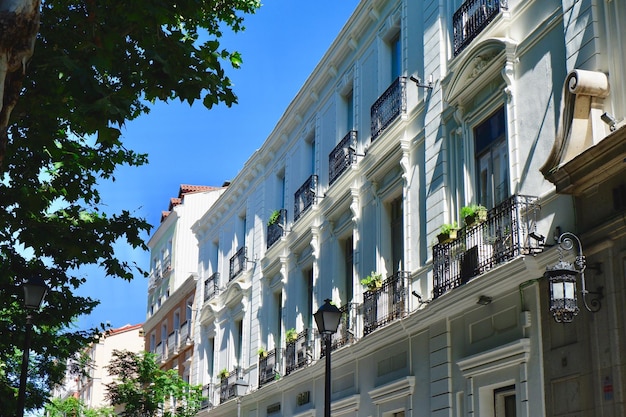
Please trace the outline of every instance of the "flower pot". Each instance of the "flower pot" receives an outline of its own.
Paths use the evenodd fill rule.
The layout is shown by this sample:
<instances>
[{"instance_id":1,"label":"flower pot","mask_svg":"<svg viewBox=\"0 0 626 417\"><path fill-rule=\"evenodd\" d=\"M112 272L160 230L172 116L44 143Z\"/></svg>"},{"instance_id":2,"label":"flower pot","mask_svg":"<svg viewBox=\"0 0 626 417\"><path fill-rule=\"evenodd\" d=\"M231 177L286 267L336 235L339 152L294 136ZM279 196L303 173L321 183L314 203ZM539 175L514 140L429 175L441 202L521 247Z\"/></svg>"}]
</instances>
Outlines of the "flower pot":
<instances>
[{"instance_id":1,"label":"flower pot","mask_svg":"<svg viewBox=\"0 0 626 417\"><path fill-rule=\"evenodd\" d=\"M453 240L457 238L457 232L456 228L449 231L451 232L445 233L441 233L437 235L438 240L439 244L447 243L448 242Z\"/></svg>"}]
</instances>

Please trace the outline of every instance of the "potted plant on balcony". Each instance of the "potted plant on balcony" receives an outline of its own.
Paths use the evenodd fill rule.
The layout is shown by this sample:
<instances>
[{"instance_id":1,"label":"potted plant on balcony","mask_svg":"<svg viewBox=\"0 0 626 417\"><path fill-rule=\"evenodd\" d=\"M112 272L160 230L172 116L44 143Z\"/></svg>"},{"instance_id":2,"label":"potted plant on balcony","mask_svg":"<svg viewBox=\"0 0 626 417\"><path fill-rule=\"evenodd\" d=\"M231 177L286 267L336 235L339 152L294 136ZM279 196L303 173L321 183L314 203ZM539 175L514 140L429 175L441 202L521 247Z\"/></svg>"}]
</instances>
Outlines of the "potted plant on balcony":
<instances>
[{"instance_id":1,"label":"potted plant on balcony","mask_svg":"<svg viewBox=\"0 0 626 417\"><path fill-rule=\"evenodd\" d=\"M440 244L448 242L457 238L457 232L459 228L456 222L451 223L443 224L440 229L440 233L437 235L438 241Z\"/></svg>"},{"instance_id":2,"label":"potted plant on balcony","mask_svg":"<svg viewBox=\"0 0 626 417\"><path fill-rule=\"evenodd\" d=\"M222 381L223 380L229 377L229 371L225 368L218 373L218 375Z\"/></svg>"},{"instance_id":3,"label":"potted plant on balcony","mask_svg":"<svg viewBox=\"0 0 626 417\"><path fill-rule=\"evenodd\" d=\"M460 211L461 216L464 218L465 223L468 227L473 225L481 223L487 220L487 208L484 206L476 204L470 204L472 205L462 207Z\"/></svg>"},{"instance_id":4,"label":"potted plant on balcony","mask_svg":"<svg viewBox=\"0 0 626 417\"><path fill-rule=\"evenodd\" d=\"M264 347L260 347L257 352L260 358L266 358L268 356L268 352L267 351Z\"/></svg>"},{"instance_id":5,"label":"potted plant on balcony","mask_svg":"<svg viewBox=\"0 0 626 417\"><path fill-rule=\"evenodd\" d=\"M288 343L292 343L296 341L298 337L298 336L297 332L295 328L291 328L287 330L285 335L287 344Z\"/></svg>"},{"instance_id":6,"label":"potted plant on balcony","mask_svg":"<svg viewBox=\"0 0 626 417\"><path fill-rule=\"evenodd\" d=\"M382 274L372 271L371 273L360 281L362 285L368 288L368 290L373 291L380 289L382 286L383 279L382 278Z\"/></svg>"},{"instance_id":7,"label":"potted plant on balcony","mask_svg":"<svg viewBox=\"0 0 626 417\"><path fill-rule=\"evenodd\" d=\"M281 214L280 210L274 210L270 215L270 216L267 223L268 226L271 226L278 223L280 219Z\"/></svg>"}]
</instances>

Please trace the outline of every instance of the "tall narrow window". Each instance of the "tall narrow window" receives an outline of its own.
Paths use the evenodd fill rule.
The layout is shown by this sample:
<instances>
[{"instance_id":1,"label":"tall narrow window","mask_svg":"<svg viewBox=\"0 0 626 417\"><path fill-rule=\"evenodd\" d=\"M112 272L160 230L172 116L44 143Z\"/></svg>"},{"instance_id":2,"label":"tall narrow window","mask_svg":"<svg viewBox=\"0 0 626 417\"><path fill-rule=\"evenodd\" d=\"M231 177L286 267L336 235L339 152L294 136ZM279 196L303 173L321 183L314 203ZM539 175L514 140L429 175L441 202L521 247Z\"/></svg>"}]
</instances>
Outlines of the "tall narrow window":
<instances>
[{"instance_id":1,"label":"tall narrow window","mask_svg":"<svg viewBox=\"0 0 626 417\"><path fill-rule=\"evenodd\" d=\"M150 335L149 350L151 353L155 353L156 345L156 335L154 332Z\"/></svg>"},{"instance_id":2,"label":"tall narrow window","mask_svg":"<svg viewBox=\"0 0 626 417\"><path fill-rule=\"evenodd\" d=\"M353 91L351 88L348 93L343 96L344 98L346 113L346 133L354 129L354 98Z\"/></svg>"},{"instance_id":3,"label":"tall narrow window","mask_svg":"<svg viewBox=\"0 0 626 417\"><path fill-rule=\"evenodd\" d=\"M475 149L477 176L477 194L479 203L490 208L505 200L509 196L508 177L508 158L504 108L500 108L483 122L474 129Z\"/></svg>"},{"instance_id":4,"label":"tall narrow window","mask_svg":"<svg viewBox=\"0 0 626 417\"><path fill-rule=\"evenodd\" d=\"M516 400L515 389L514 385L509 387L501 388L494 391L494 401L495 417L516 417Z\"/></svg>"},{"instance_id":5,"label":"tall narrow window","mask_svg":"<svg viewBox=\"0 0 626 417\"><path fill-rule=\"evenodd\" d=\"M285 195L286 197L286 188L285 175L284 171L278 175L277 200L279 209L280 208L285 208L286 206Z\"/></svg>"},{"instance_id":6,"label":"tall narrow window","mask_svg":"<svg viewBox=\"0 0 626 417\"><path fill-rule=\"evenodd\" d=\"M351 234L343 243L344 266L345 286L345 303L351 302L353 295L353 260L354 256L353 247L353 237Z\"/></svg>"},{"instance_id":7,"label":"tall narrow window","mask_svg":"<svg viewBox=\"0 0 626 417\"><path fill-rule=\"evenodd\" d=\"M280 338L281 334L282 314L282 292L277 292L274 294L275 306L275 322L276 328L274 334L276 338L274 343L275 348L279 348L281 346L281 342Z\"/></svg>"},{"instance_id":8,"label":"tall narrow window","mask_svg":"<svg viewBox=\"0 0 626 417\"><path fill-rule=\"evenodd\" d=\"M315 161L316 155L315 157L316 149L316 145L314 135L309 142L310 162L310 172L311 174L315 174Z\"/></svg>"},{"instance_id":9,"label":"tall narrow window","mask_svg":"<svg viewBox=\"0 0 626 417\"><path fill-rule=\"evenodd\" d=\"M236 362L239 367L243 367L242 357L243 359L243 321L238 319L235 323L235 329L236 333L235 336L236 340L235 341L235 350Z\"/></svg>"},{"instance_id":10,"label":"tall narrow window","mask_svg":"<svg viewBox=\"0 0 626 417\"><path fill-rule=\"evenodd\" d=\"M400 197L394 200L393 200L390 206L390 217L392 260L392 271L394 274L402 270L404 266L403 263L404 252L403 241L403 199Z\"/></svg>"},{"instance_id":11,"label":"tall narrow window","mask_svg":"<svg viewBox=\"0 0 626 417\"><path fill-rule=\"evenodd\" d=\"M401 47L401 43L400 32L392 38L390 42L391 54L391 83L396 79L402 75L402 66Z\"/></svg>"},{"instance_id":12,"label":"tall narrow window","mask_svg":"<svg viewBox=\"0 0 626 417\"><path fill-rule=\"evenodd\" d=\"M304 276L305 281L304 284L304 297L302 306L303 308L303 315L302 317L305 328L310 328L312 324L312 305L313 283L313 267L305 271Z\"/></svg>"},{"instance_id":13,"label":"tall narrow window","mask_svg":"<svg viewBox=\"0 0 626 417\"><path fill-rule=\"evenodd\" d=\"M175 332L175 342L177 345L179 341L180 323L180 314L177 310L174 314L173 323L173 332Z\"/></svg>"}]
</instances>

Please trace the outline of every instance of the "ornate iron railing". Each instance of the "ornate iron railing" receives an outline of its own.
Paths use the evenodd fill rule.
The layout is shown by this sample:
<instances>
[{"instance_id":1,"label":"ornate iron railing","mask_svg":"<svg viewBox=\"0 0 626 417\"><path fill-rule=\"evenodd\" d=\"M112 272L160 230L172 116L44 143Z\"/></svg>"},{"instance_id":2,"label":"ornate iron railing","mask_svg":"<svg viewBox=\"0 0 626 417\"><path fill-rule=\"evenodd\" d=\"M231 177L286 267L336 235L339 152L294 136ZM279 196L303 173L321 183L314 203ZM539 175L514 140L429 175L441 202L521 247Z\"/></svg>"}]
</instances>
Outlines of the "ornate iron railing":
<instances>
[{"instance_id":1,"label":"ornate iron railing","mask_svg":"<svg viewBox=\"0 0 626 417\"><path fill-rule=\"evenodd\" d=\"M211 400L213 393L212 387L211 384L207 384L202 387L202 395L203 399L200 406L200 410L201 410L214 407L211 401Z\"/></svg>"},{"instance_id":2,"label":"ornate iron railing","mask_svg":"<svg viewBox=\"0 0 626 417\"><path fill-rule=\"evenodd\" d=\"M454 56L457 56L502 10L508 9L507 0L468 0L462 4L460 8L453 14L453 28Z\"/></svg>"},{"instance_id":3,"label":"ornate iron railing","mask_svg":"<svg viewBox=\"0 0 626 417\"><path fill-rule=\"evenodd\" d=\"M305 366L309 363L309 355L307 354L308 340L308 328L299 333L296 340L286 344L285 353L285 375L288 375L292 372Z\"/></svg>"},{"instance_id":4,"label":"ornate iron railing","mask_svg":"<svg viewBox=\"0 0 626 417\"><path fill-rule=\"evenodd\" d=\"M332 185L347 168L356 163L357 131L351 129L331 152L329 155L329 185Z\"/></svg>"},{"instance_id":5,"label":"ornate iron railing","mask_svg":"<svg viewBox=\"0 0 626 417\"><path fill-rule=\"evenodd\" d=\"M230 371L228 376L221 378L220 385L220 403L224 402L231 398L234 398L236 394L235 389L235 383L239 376L239 369L235 369Z\"/></svg>"},{"instance_id":6,"label":"ornate iron railing","mask_svg":"<svg viewBox=\"0 0 626 417\"><path fill-rule=\"evenodd\" d=\"M304 183L296 192L294 196L294 222L298 220L304 212L310 208L314 203L317 192L318 176L314 174L307 179Z\"/></svg>"},{"instance_id":7,"label":"ornate iron railing","mask_svg":"<svg viewBox=\"0 0 626 417\"><path fill-rule=\"evenodd\" d=\"M406 77L398 77L376 101L371 108L371 140L374 141L397 117L406 112L407 107L406 100Z\"/></svg>"},{"instance_id":8,"label":"ornate iron railing","mask_svg":"<svg viewBox=\"0 0 626 417\"><path fill-rule=\"evenodd\" d=\"M365 336L378 328L386 325L391 322L404 317L408 314L408 301L410 272L406 271L399 271L385 280L380 288L375 290L369 290L364 293L363 311L364 331Z\"/></svg>"},{"instance_id":9,"label":"ornate iron railing","mask_svg":"<svg viewBox=\"0 0 626 417\"><path fill-rule=\"evenodd\" d=\"M356 323L358 311L357 310L357 304L353 303L348 303L340 308L342 315L337 332L332 335L331 344L331 350L334 350L346 345L354 343L356 338L355 335ZM323 338L320 339L321 347L321 357L325 356L326 354L325 344Z\"/></svg>"},{"instance_id":10,"label":"ornate iron railing","mask_svg":"<svg viewBox=\"0 0 626 417\"><path fill-rule=\"evenodd\" d=\"M204 301L208 301L219 293L219 279L220 275L219 272L214 272L210 277L205 280L204 285Z\"/></svg>"},{"instance_id":11,"label":"ornate iron railing","mask_svg":"<svg viewBox=\"0 0 626 417\"><path fill-rule=\"evenodd\" d=\"M277 366L278 360L277 350L273 349L264 356L259 356L259 378L258 382L259 388L273 381L277 378L278 374Z\"/></svg>"},{"instance_id":12,"label":"ornate iron railing","mask_svg":"<svg viewBox=\"0 0 626 417\"><path fill-rule=\"evenodd\" d=\"M245 246L239 249L230 259L229 281L233 280L233 279L246 269L247 251Z\"/></svg>"},{"instance_id":13,"label":"ornate iron railing","mask_svg":"<svg viewBox=\"0 0 626 417\"><path fill-rule=\"evenodd\" d=\"M287 214L287 210L283 208L279 210L280 215L275 223L267 225L267 248L269 248L281 238L285 233Z\"/></svg>"},{"instance_id":14,"label":"ornate iron railing","mask_svg":"<svg viewBox=\"0 0 626 417\"><path fill-rule=\"evenodd\" d=\"M486 221L477 225L462 228L457 233L457 238L449 242L433 245L433 274L434 284L433 297L436 298L447 292L468 282L472 277L482 274L498 265L508 261L520 255L538 253L543 249L543 237L537 234L536 227L537 218L540 207L537 202L537 197L514 195L488 212Z\"/></svg>"}]
</instances>

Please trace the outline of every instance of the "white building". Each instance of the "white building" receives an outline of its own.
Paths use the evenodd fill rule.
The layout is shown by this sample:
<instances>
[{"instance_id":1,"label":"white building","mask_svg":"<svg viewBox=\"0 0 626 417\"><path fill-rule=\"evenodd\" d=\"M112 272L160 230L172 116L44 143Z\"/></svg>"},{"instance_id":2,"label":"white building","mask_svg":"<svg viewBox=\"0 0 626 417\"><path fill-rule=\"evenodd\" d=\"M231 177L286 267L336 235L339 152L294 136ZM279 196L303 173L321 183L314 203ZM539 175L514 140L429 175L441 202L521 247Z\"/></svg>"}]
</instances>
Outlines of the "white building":
<instances>
[{"instance_id":1,"label":"white building","mask_svg":"<svg viewBox=\"0 0 626 417\"><path fill-rule=\"evenodd\" d=\"M143 326L146 350L156 354L162 369L176 369L185 381L190 381L191 361L193 357L193 322L196 309L195 302L197 287L197 273L198 245L190 228L218 198L224 192L225 187L185 185L180 186L178 196L170 200L168 211L163 212L161 223L147 244L151 251L151 264L148 291L147 318Z\"/></svg>"},{"instance_id":2,"label":"white building","mask_svg":"<svg viewBox=\"0 0 626 417\"><path fill-rule=\"evenodd\" d=\"M545 270L559 259L555 243L560 231L583 232L595 222L576 219L575 204L590 214L593 197L581 202L562 192L568 188L571 168L584 177L581 193L588 197L603 179L599 165L592 174L582 171L580 157L609 137L615 148L610 182L617 188L625 170L614 163L624 156L622 121L626 115L625 37L619 23L626 19L626 5L623 1L481 0L363 0L266 140L228 187L191 227L198 245L198 282L191 382L203 384L209 400L199 416L232 416L239 404L243 416L323 416L324 378L321 341L312 316L328 297L345 313L332 349L332 416L471 416L624 415L624 315L615 311L625 301L623 281L613 283L604 303L612 303L612 316L604 310L612 340L608 354L584 344L588 329L573 338L566 327L551 320ZM456 239L438 244L437 237L442 224L465 223L460 210L475 202L489 209L485 222L461 228ZM374 271L385 278L381 289L365 289L359 281ZM623 225L611 241L623 260L626 249ZM235 401L234 382L240 377L249 384L247 394ZM610 369L611 396L597 388ZM624 276L625 262L610 261L615 276ZM581 308L582 323L593 323L593 314Z\"/></svg>"},{"instance_id":3,"label":"white building","mask_svg":"<svg viewBox=\"0 0 626 417\"><path fill-rule=\"evenodd\" d=\"M106 399L107 390L106 385L114 381L113 377L108 373L107 368L111 361L115 350L125 350L138 353L144 351L144 342L142 330L142 324L132 325L128 324L119 328L109 330L100 337L97 343L93 343L86 349L85 354L90 360L86 375L78 378L77 385L77 397L82 400L87 407L92 408L108 407L109 403Z\"/></svg>"}]
</instances>

